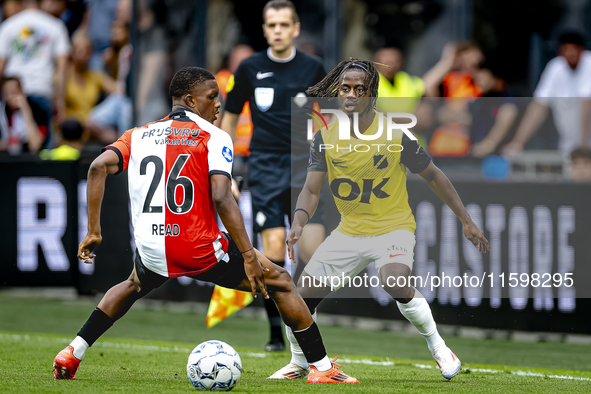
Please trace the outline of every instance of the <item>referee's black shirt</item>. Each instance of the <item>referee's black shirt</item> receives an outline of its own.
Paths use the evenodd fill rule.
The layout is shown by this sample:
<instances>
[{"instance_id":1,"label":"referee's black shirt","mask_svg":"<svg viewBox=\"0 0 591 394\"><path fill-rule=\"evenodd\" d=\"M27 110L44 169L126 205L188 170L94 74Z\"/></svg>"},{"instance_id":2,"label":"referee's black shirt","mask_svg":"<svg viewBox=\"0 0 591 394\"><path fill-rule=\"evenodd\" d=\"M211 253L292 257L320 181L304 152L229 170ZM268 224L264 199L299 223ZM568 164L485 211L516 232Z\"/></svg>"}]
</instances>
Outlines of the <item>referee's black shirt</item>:
<instances>
[{"instance_id":1,"label":"referee's black shirt","mask_svg":"<svg viewBox=\"0 0 591 394\"><path fill-rule=\"evenodd\" d=\"M307 88L314 85L324 78L325 72L321 63L314 58L292 48L292 57L285 59L277 59L271 55L270 49L256 53L242 62L234 75L234 85L230 82L228 86L229 91L226 99L225 110L239 115L245 102L249 100L253 125L253 134L250 146L250 152L259 152L290 153L292 150L306 152L310 149L306 139L306 127L305 118L294 120L293 140L292 141L291 98L304 93ZM304 107L312 107L312 99L308 100Z\"/></svg>"}]
</instances>

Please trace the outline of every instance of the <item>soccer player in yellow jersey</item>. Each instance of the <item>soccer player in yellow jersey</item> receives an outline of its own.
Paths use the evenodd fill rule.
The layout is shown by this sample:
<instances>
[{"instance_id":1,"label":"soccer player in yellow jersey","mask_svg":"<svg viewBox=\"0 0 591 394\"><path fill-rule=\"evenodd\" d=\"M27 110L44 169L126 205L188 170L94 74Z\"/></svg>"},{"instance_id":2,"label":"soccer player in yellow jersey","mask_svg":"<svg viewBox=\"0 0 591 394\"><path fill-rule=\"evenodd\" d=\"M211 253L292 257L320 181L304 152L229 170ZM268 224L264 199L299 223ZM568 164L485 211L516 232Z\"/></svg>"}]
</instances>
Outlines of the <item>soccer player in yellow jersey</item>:
<instances>
[{"instance_id":1,"label":"soccer player in yellow jersey","mask_svg":"<svg viewBox=\"0 0 591 394\"><path fill-rule=\"evenodd\" d=\"M339 124L335 122L315 134L311 149L311 154L305 186L299 196L287 242L290 258L295 259L294 246L317 207L321 187L327 173L334 198L341 217L340 225L319 247L306 267L298 283L298 289L315 318L315 308L331 291L332 281L320 286L323 277L355 277L373 260L385 290L396 300L400 311L422 334L444 377L450 379L458 373L462 363L447 346L439 334L428 303L418 290L410 285L408 280L413 264L416 224L409 205L406 185L407 169L425 179L431 188L452 210L462 222L464 234L482 254L491 249L482 231L472 220L452 184L416 141L400 130L393 130L390 140L385 132L377 140L365 141L356 137L353 125L366 138L377 133L380 123L385 127L387 120L376 112L375 105L378 94L379 75L371 62L355 59L341 63L318 84L308 89L307 94L320 97L338 97L341 109L350 120L350 140L339 140ZM292 361L270 377L277 379L306 377L309 366L292 332L287 327L287 335L291 345ZM406 277L406 281L388 281L389 277L393 278ZM371 148L350 149L356 143ZM358 122L354 122L354 113L358 114Z\"/></svg>"}]
</instances>

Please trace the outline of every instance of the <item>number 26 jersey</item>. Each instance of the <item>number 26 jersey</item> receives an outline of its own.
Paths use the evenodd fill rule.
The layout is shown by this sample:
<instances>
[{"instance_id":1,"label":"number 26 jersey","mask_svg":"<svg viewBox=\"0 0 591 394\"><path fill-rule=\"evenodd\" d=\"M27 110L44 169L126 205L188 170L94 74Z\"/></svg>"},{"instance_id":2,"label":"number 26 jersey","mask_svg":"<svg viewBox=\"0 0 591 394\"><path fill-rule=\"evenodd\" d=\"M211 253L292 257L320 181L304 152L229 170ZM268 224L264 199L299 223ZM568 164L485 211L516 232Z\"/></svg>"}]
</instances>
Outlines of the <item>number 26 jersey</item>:
<instances>
[{"instance_id":1,"label":"number 26 jersey","mask_svg":"<svg viewBox=\"0 0 591 394\"><path fill-rule=\"evenodd\" d=\"M219 262L229 262L227 237L218 229L211 192L210 175L221 174L230 178L233 158L231 136L187 109L177 109L161 120L127 131L114 143L104 148L112 150L119 156L119 169L117 173L127 170L132 219L137 250L145 266L152 271L163 276L176 277L201 273L211 268Z\"/></svg>"}]
</instances>

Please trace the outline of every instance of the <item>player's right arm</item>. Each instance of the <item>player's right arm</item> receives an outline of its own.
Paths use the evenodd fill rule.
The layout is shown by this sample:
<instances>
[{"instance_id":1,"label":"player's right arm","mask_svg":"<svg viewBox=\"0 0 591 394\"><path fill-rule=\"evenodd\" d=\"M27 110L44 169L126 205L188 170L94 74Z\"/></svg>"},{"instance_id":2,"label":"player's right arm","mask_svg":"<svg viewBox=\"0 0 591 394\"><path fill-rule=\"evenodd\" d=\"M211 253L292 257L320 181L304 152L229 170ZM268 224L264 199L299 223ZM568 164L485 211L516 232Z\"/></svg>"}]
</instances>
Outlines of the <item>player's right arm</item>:
<instances>
[{"instance_id":1,"label":"player's right arm","mask_svg":"<svg viewBox=\"0 0 591 394\"><path fill-rule=\"evenodd\" d=\"M127 169L131 153L131 136L133 129L127 131L115 142L104 149L102 154L94 160L90 166L87 177L87 203L88 225L88 233L79 246L78 257L86 263L92 263L91 258L96 257L92 252L102 241L100 221L100 214L102 201L104 193L106 176L110 174L118 174Z\"/></svg>"},{"instance_id":2,"label":"player's right arm","mask_svg":"<svg viewBox=\"0 0 591 394\"><path fill-rule=\"evenodd\" d=\"M304 186L298 197L296 208L293 215L293 221L286 241L288 250L289 258L296 262L296 255L294 251L294 246L300 238L303 231L303 228L314 214L318 205L322 186L326 175L327 169L325 153L321 148L324 144L320 130L315 135L310 150L310 162L306 179Z\"/></svg>"},{"instance_id":3,"label":"player's right arm","mask_svg":"<svg viewBox=\"0 0 591 394\"><path fill-rule=\"evenodd\" d=\"M92 252L102 241L100 221L100 215L101 207L105 186L105 181L108 174L113 174L118 173L120 169L119 158L118 154L112 150L107 150L94 160L90 166L87 177L87 201L88 223L88 231L86 236L80 244L78 251L78 258L87 263L93 264L91 258L96 256Z\"/></svg>"}]
</instances>

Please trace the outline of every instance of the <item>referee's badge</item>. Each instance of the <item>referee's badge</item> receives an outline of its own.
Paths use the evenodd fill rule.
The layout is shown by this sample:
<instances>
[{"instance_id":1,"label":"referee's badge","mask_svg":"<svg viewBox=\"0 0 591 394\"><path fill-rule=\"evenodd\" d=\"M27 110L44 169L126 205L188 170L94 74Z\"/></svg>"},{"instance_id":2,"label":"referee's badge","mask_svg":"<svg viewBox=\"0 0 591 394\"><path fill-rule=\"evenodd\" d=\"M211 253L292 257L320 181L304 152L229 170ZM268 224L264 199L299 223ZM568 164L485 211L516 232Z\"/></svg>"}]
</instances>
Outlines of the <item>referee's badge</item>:
<instances>
[{"instance_id":1,"label":"referee's badge","mask_svg":"<svg viewBox=\"0 0 591 394\"><path fill-rule=\"evenodd\" d=\"M274 98L274 89L266 87L267 88L257 87L254 92L255 96L255 101L260 111L265 112L272 106Z\"/></svg>"}]
</instances>

